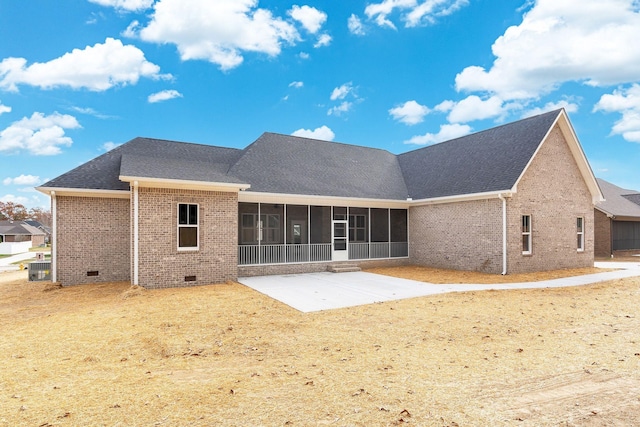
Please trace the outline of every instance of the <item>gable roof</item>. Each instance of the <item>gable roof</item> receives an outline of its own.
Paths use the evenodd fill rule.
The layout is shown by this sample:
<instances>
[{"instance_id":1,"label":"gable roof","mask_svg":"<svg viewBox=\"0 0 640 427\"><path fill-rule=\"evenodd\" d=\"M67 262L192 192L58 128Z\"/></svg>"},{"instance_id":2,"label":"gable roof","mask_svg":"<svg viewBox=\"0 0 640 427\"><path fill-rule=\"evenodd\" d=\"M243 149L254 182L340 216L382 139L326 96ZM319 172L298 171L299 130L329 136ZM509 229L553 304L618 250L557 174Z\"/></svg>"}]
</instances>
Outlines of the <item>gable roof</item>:
<instances>
[{"instance_id":1,"label":"gable roof","mask_svg":"<svg viewBox=\"0 0 640 427\"><path fill-rule=\"evenodd\" d=\"M44 235L45 232L37 228L25 223L12 221L0 221L0 235Z\"/></svg>"},{"instance_id":2,"label":"gable roof","mask_svg":"<svg viewBox=\"0 0 640 427\"><path fill-rule=\"evenodd\" d=\"M147 185L185 187L197 185L231 187L237 190L250 188L251 193L261 193L373 199L403 201L409 199L418 200L513 191L537 151L555 124L559 123L595 200L602 195L563 109L547 113L398 155L379 149L271 133L265 133L243 150L146 138L136 138L48 182L38 189L44 192L60 189L97 190L127 196L131 182L138 181Z\"/></svg>"},{"instance_id":3,"label":"gable roof","mask_svg":"<svg viewBox=\"0 0 640 427\"><path fill-rule=\"evenodd\" d=\"M636 218L640 219L640 192L632 190L624 189L602 179L598 178L597 180L606 200L596 206L597 209L614 218Z\"/></svg>"},{"instance_id":4,"label":"gable roof","mask_svg":"<svg viewBox=\"0 0 640 427\"><path fill-rule=\"evenodd\" d=\"M506 191L512 189L558 116L559 110L547 113L490 129L399 155L398 158L404 174L410 196L414 199L423 199L498 191Z\"/></svg>"}]
</instances>

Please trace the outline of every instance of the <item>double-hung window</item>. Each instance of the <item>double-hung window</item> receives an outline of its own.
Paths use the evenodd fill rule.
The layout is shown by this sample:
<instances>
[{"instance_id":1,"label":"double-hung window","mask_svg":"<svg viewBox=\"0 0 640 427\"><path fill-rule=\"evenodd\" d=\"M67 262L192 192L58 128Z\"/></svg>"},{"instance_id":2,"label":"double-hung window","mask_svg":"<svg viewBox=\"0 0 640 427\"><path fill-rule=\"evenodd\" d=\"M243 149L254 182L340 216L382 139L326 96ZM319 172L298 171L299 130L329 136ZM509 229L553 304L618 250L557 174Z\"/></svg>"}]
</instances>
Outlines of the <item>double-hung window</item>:
<instances>
[{"instance_id":1,"label":"double-hung window","mask_svg":"<svg viewBox=\"0 0 640 427\"><path fill-rule=\"evenodd\" d=\"M576 221L577 229L577 251L579 252L583 252L584 250L584 218L582 217L577 217L577 223Z\"/></svg>"},{"instance_id":2,"label":"double-hung window","mask_svg":"<svg viewBox=\"0 0 640 427\"><path fill-rule=\"evenodd\" d=\"M522 215L522 255L530 255L532 252L532 244L531 223L531 215Z\"/></svg>"},{"instance_id":3,"label":"double-hung window","mask_svg":"<svg viewBox=\"0 0 640 427\"><path fill-rule=\"evenodd\" d=\"M198 204L193 204L179 203L178 206L177 230L178 240L178 250L199 250L199 208Z\"/></svg>"}]
</instances>

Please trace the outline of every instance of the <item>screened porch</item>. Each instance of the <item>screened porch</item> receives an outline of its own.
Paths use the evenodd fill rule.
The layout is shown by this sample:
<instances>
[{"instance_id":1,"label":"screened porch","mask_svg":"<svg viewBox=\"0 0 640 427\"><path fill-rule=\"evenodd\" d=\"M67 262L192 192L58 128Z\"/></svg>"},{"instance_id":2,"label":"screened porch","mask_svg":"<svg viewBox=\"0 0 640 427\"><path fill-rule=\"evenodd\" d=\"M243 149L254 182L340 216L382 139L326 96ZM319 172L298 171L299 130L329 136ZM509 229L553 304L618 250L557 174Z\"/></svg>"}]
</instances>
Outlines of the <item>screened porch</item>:
<instances>
[{"instance_id":1,"label":"screened porch","mask_svg":"<svg viewBox=\"0 0 640 427\"><path fill-rule=\"evenodd\" d=\"M256 265L399 258L408 257L408 211L404 209L370 208L335 206L323 206L259 203L246 203L240 202L238 208L238 265Z\"/></svg>"}]
</instances>

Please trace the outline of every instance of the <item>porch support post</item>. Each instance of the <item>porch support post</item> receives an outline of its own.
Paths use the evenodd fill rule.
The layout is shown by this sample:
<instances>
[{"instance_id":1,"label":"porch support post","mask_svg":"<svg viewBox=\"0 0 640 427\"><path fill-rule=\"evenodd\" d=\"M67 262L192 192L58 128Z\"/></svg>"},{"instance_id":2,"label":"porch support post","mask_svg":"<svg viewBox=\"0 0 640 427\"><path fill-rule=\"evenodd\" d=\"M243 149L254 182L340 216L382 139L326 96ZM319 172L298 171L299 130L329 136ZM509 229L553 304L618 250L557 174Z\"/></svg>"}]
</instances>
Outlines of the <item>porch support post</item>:
<instances>
[{"instance_id":1,"label":"porch support post","mask_svg":"<svg viewBox=\"0 0 640 427\"><path fill-rule=\"evenodd\" d=\"M308 233L307 246L308 262L312 261L311 260L311 244L310 240L311 230L310 205L307 205L307 235Z\"/></svg>"},{"instance_id":2,"label":"porch support post","mask_svg":"<svg viewBox=\"0 0 640 427\"><path fill-rule=\"evenodd\" d=\"M53 239L51 247L51 262L52 282L57 282L57 238L58 240L57 231L57 203L55 191L51 191L52 222L52 231Z\"/></svg>"},{"instance_id":3,"label":"porch support post","mask_svg":"<svg viewBox=\"0 0 640 427\"><path fill-rule=\"evenodd\" d=\"M139 285L139 202L138 181L134 181L133 186L133 205L134 210L133 227L133 285Z\"/></svg>"}]
</instances>

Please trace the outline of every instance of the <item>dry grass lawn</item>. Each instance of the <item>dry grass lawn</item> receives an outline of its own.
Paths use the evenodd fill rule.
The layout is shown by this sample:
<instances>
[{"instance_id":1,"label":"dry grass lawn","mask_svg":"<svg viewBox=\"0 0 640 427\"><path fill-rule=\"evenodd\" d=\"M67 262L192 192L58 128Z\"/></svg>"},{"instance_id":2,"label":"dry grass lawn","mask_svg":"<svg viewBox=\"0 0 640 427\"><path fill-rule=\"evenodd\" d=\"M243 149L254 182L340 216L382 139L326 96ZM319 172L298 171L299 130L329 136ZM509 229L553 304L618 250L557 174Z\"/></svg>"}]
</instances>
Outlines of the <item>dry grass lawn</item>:
<instances>
[{"instance_id":1,"label":"dry grass lawn","mask_svg":"<svg viewBox=\"0 0 640 427\"><path fill-rule=\"evenodd\" d=\"M303 314L237 283L188 288L147 291L119 283L60 288L0 273L0 426L370 426L403 425L430 426L619 426L640 425L640 278L569 288L454 293L315 313Z\"/></svg>"}]
</instances>

